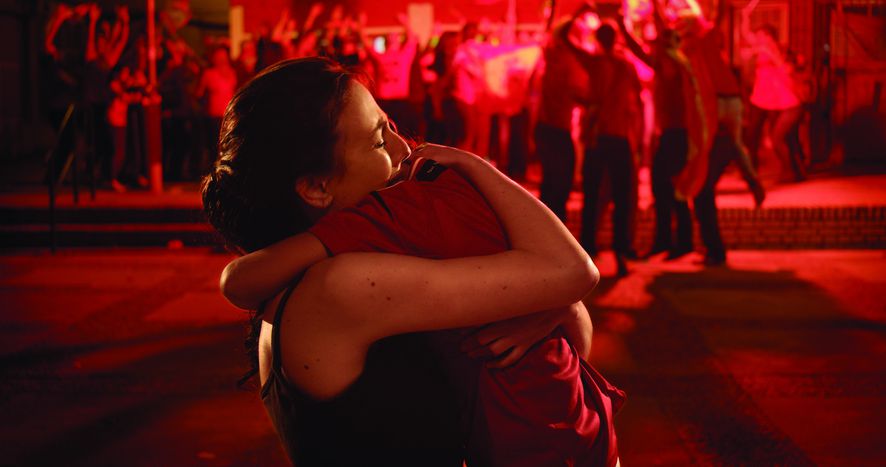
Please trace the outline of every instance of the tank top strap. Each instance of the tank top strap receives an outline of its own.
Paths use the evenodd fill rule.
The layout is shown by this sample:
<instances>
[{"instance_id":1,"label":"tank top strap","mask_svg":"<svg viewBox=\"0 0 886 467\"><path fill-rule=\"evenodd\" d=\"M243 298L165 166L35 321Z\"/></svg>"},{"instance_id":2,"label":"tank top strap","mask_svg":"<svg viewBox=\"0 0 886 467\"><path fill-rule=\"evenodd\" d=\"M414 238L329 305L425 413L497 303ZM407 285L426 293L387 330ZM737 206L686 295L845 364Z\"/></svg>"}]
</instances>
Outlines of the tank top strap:
<instances>
[{"instance_id":1,"label":"tank top strap","mask_svg":"<svg viewBox=\"0 0 886 467\"><path fill-rule=\"evenodd\" d=\"M271 341L273 357L272 358L272 366L274 372L279 372L281 368L281 363L279 337L283 313L285 309L285 306L294 290L298 285L304 274L303 272L297 276L291 285L287 288L278 304L273 324L272 335L272 341Z\"/></svg>"}]
</instances>

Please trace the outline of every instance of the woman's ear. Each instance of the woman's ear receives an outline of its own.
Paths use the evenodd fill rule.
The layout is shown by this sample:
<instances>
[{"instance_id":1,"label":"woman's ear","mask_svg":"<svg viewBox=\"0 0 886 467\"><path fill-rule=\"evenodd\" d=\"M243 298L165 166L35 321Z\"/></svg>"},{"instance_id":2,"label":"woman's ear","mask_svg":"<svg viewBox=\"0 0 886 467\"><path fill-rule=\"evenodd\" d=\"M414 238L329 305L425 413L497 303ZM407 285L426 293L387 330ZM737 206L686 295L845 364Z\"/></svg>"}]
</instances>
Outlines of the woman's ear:
<instances>
[{"instance_id":1,"label":"woman's ear","mask_svg":"<svg viewBox=\"0 0 886 467\"><path fill-rule=\"evenodd\" d=\"M312 207L320 209L328 208L331 204L334 198L332 194L328 190L329 177L313 176L305 176L297 179L295 188L298 194L306 204Z\"/></svg>"}]
</instances>

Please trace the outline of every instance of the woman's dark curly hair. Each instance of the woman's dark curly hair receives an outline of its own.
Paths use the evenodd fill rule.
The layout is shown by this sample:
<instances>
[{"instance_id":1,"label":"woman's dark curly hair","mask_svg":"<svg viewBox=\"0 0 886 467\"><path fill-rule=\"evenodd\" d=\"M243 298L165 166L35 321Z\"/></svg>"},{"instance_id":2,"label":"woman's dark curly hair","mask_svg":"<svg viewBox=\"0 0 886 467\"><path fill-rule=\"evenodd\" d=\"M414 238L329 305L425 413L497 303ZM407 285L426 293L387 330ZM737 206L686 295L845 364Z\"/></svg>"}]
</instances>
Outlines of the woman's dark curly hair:
<instances>
[{"instance_id":1,"label":"woman's dark curly hair","mask_svg":"<svg viewBox=\"0 0 886 467\"><path fill-rule=\"evenodd\" d=\"M218 158L201 186L204 211L209 221L224 238L229 247L241 254L254 251L306 230L313 222L312 215L295 190L296 182L300 177L332 174L337 168L334 150L338 140L336 126L346 102L348 88L356 77L332 61L324 58L308 58L280 62L266 69L242 87L228 104L221 127ZM261 311L250 316L251 329L245 345L251 361L251 369L239 382L244 383L258 372L257 342L261 324Z\"/></svg>"}]
</instances>

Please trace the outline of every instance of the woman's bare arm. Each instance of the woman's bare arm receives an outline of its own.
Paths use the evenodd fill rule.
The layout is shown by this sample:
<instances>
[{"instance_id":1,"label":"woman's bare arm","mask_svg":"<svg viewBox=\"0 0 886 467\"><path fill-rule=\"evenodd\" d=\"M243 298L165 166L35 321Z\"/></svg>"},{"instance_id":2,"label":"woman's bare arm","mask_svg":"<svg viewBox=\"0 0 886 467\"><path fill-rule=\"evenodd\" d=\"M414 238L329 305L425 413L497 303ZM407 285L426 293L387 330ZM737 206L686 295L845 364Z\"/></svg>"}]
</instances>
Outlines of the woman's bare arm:
<instances>
[{"instance_id":1,"label":"woman's bare arm","mask_svg":"<svg viewBox=\"0 0 886 467\"><path fill-rule=\"evenodd\" d=\"M349 329L357 329L370 342L385 336L407 332L477 325L543 310L572 305L592 290L599 278L597 269L569 231L548 209L529 193L480 158L455 149L438 146L428 146L418 152L421 156L431 158L456 168L476 185L499 217L512 246L511 250L494 255L444 260L432 260L396 255L369 253L344 254L318 264L308 271L303 284L314 290L314 300L325 310L336 310L326 318L330 327L346 323Z\"/></svg>"},{"instance_id":2,"label":"woman's bare arm","mask_svg":"<svg viewBox=\"0 0 886 467\"><path fill-rule=\"evenodd\" d=\"M242 256L229 263L222 272L220 279L220 288L226 299L239 308L253 310L258 308L262 302L270 298L290 284L292 280L313 264L328 257L323 244L311 233L303 233L283 240L263 249Z\"/></svg>"}]
</instances>

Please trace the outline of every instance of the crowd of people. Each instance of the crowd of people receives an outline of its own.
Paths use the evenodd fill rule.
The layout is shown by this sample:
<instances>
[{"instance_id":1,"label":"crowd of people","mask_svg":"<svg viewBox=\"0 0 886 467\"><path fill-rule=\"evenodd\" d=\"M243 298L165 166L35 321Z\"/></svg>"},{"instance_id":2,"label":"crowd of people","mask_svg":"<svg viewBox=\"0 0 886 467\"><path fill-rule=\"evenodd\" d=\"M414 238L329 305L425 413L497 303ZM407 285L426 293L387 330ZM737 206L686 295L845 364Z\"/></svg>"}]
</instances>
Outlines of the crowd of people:
<instances>
[{"instance_id":1,"label":"crowd of people","mask_svg":"<svg viewBox=\"0 0 886 467\"><path fill-rule=\"evenodd\" d=\"M585 5L570 19L551 31L545 43L535 134L535 148L542 167L541 199L565 220L577 153L583 153L583 195L581 243L590 254L597 255L597 229L603 207L612 199L613 250L619 275L628 274L627 260L639 258L633 247L632 221L637 205L637 170L647 153L656 222L653 246L644 256L666 254L666 259L676 259L694 251L691 202L706 250L704 264L722 265L727 259L719 228L715 200L715 185L733 160L759 208L766 196L758 174L764 127L769 125L769 143L782 166L780 181L804 181L808 162L800 142L800 123L816 91L803 57L783 51L774 28L764 25L752 31L750 17L758 1L752 1L740 11L743 65L752 71L746 80L739 79L727 60L721 25L728 2L717 2L713 11L704 12L695 0L689 0L677 6L652 0L645 11L639 8L602 19L593 5ZM609 178L610 193L601 193L605 176ZM581 109L580 122L572 118L574 109Z\"/></svg>"},{"instance_id":2,"label":"crowd of people","mask_svg":"<svg viewBox=\"0 0 886 467\"><path fill-rule=\"evenodd\" d=\"M632 226L636 208L638 167L650 165L656 217L655 241L648 255L666 252L673 259L694 250L689 202L692 197L710 265L726 261L717 226L713 187L730 161L735 160L758 206L766 195L756 173L766 132L773 152L784 165L783 179L804 180L808 163L797 130L815 90L802 56L783 51L771 26L751 30L749 17L754 1L741 14L742 54L753 71L743 86L724 57L721 23L726 2L717 2L717 11L705 12L692 0L680 9L652 1L649 8L607 18L590 2L558 26L545 17L546 30L517 32L514 22L464 21L460 31L435 28L428 43L420 43L405 14L396 16L403 30L375 38L367 35L366 14L348 15L340 5L327 11L317 2L301 19L284 10L276 24L264 26L241 43L235 60L227 36L207 36L200 54L180 36L187 19L161 13L156 41L156 86L149 81L147 40L143 23L133 22L125 5L104 12L95 4L57 4L49 18L45 39L49 113L57 123L69 102L78 102L93 132L100 177L118 192L146 185L144 106L161 103L164 177L171 181L199 180L215 160L222 115L237 89L267 66L288 59L323 55L368 77L369 89L403 134L415 140L455 146L489 158L514 179L523 180L528 160L538 159L542 170L540 198L564 221L577 162L583 161L582 245L593 255L597 253L597 226L609 200L613 202L613 246L620 274L627 273L627 260L635 259Z\"/></svg>"}]
</instances>

